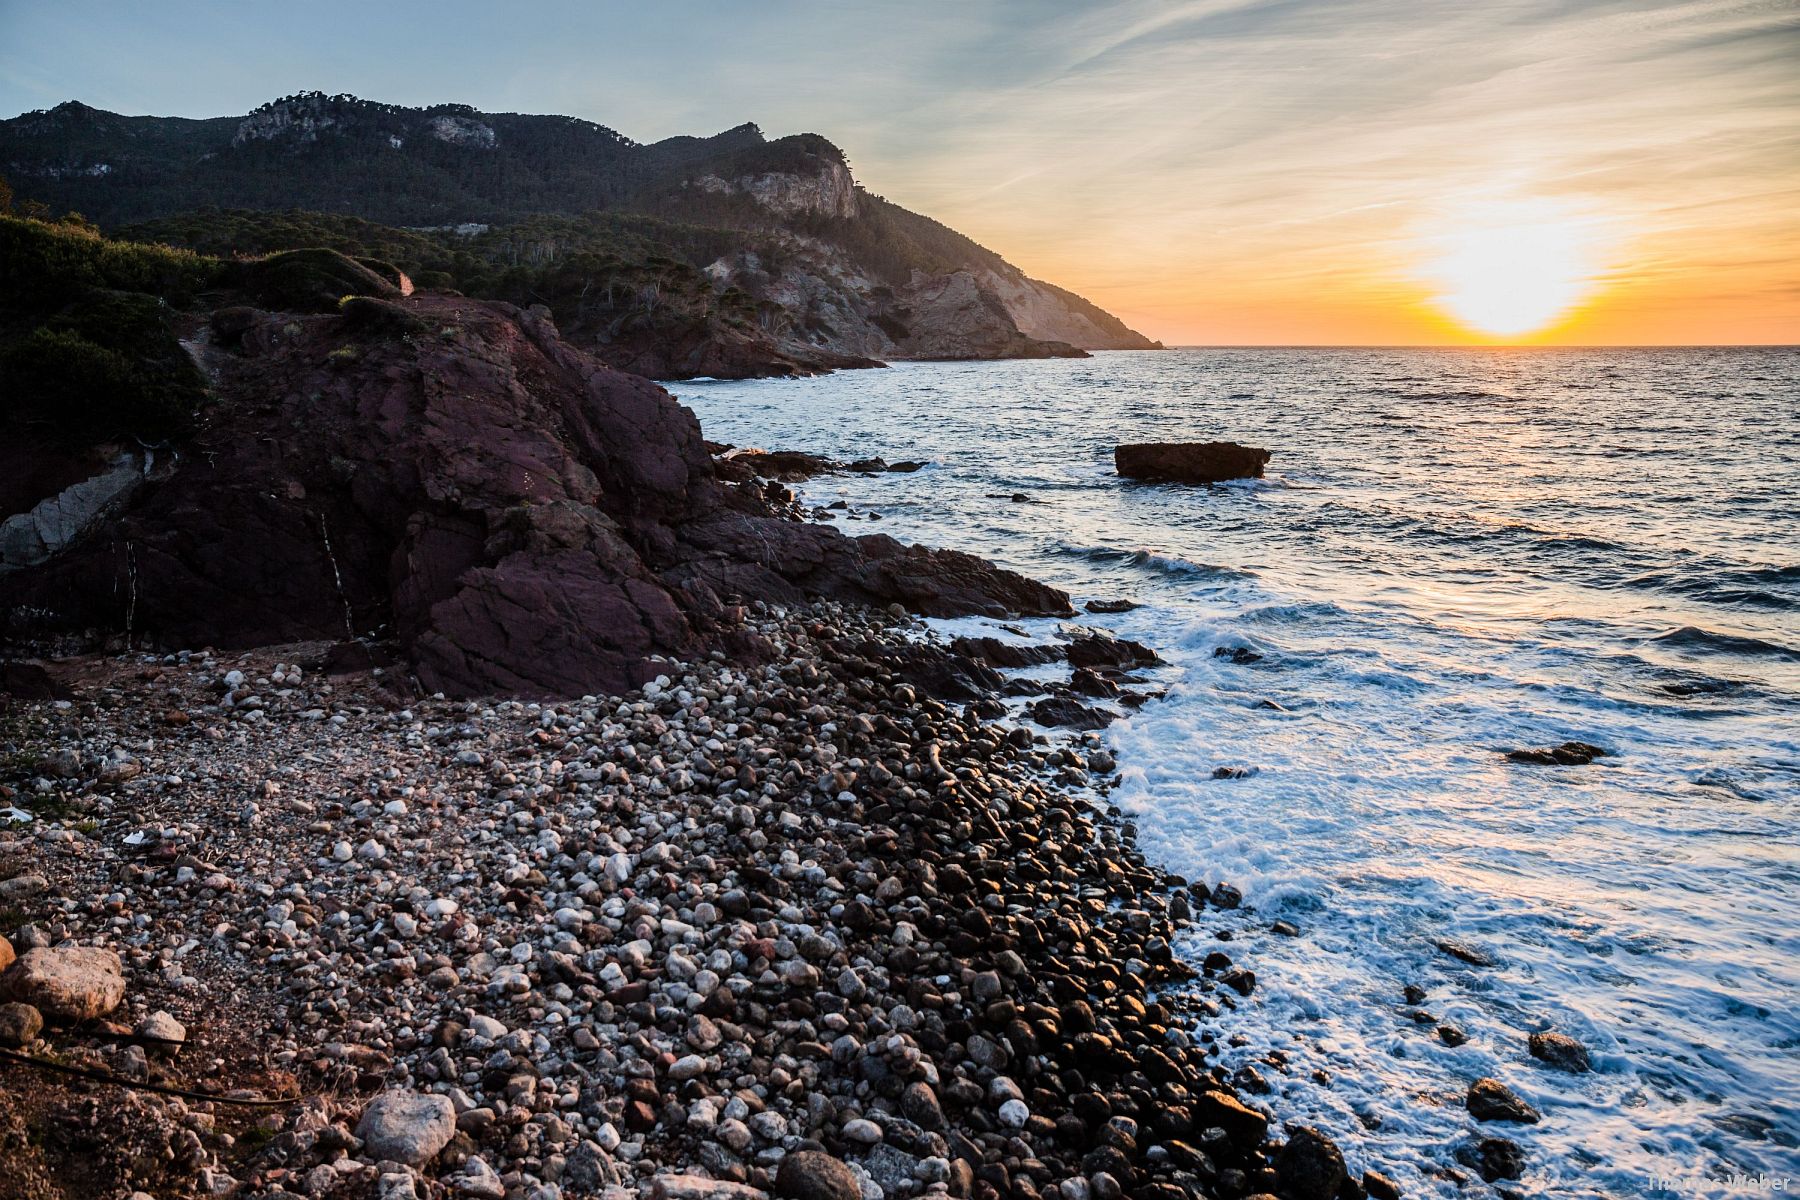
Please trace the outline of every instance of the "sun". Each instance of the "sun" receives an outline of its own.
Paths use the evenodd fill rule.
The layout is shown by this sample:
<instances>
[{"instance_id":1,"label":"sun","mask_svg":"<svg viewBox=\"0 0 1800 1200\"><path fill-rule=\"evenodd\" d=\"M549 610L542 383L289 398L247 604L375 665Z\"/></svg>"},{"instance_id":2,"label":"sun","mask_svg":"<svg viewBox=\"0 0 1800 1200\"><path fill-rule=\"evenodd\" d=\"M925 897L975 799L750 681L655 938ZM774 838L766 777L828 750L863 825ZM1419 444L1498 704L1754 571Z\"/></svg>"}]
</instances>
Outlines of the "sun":
<instances>
[{"instance_id":1,"label":"sun","mask_svg":"<svg viewBox=\"0 0 1800 1200\"><path fill-rule=\"evenodd\" d=\"M1484 335L1508 338L1535 333L1571 312L1595 288L1597 245L1593 220L1542 203L1508 202L1471 207L1445 223L1451 228L1425 239L1422 272L1434 289L1434 302L1461 325Z\"/></svg>"}]
</instances>

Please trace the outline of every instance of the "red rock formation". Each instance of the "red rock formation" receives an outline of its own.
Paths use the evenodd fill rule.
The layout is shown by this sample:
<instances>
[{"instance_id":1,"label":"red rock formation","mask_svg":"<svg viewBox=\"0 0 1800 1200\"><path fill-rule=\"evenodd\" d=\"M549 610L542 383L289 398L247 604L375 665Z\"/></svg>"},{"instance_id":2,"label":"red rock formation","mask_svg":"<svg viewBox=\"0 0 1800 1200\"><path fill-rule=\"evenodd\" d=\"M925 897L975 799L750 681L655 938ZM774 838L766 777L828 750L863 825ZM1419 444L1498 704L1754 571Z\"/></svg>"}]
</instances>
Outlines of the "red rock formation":
<instances>
[{"instance_id":1,"label":"red rock formation","mask_svg":"<svg viewBox=\"0 0 1800 1200\"><path fill-rule=\"evenodd\" d=\"M218 400L169 477L145 485L122 514L46 565L0 577L0 596L14 640L79 629L130 633L150 645L237 647L386 631L395 637L425 689L460 694L568 695L629 687L659 673L652 656L689 656L718 647L754 654L740 604L820 595L903 605L925 614L1070 612L1066 595L966 555L905 546L885 536L859 538L777 517L759 487L718 480L694 415L651 382L607 368L563 342L549 320L507 305L440 296L361 301L344 315L252 314L240 309L208 335Z\"/></svg>"}]
</instances>

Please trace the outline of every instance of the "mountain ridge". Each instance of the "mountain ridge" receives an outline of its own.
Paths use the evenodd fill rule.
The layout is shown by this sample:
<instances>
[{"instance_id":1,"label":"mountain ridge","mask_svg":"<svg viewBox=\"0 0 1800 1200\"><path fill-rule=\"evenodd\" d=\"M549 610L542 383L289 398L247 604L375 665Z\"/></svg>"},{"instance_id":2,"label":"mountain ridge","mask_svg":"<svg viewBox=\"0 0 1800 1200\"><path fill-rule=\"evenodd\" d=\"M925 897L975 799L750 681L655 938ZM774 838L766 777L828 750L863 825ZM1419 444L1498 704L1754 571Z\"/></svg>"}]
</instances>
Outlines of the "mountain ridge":
<instances>
[{"instance_id":1,"label":"mountain ridge","mask_svg":"<svg viewBox=\"0 0 1800 1200\"><path fill-rule=\"evenodd\" d=\"M901 359L1081 356L1090 350L1158 347L1110 314L1062 288L1033 279L991 249L861 187L842 149L817 133L769 138L752 122L706 137L679 136L642 144L606 126L574 117L484 112L460 103L410 107L312 91L272 101L238 118L125 117L74 101L0 122L0 166L19 195L54 212L78 212L123 235L190 247L209 235L201 209L353 217L435 238L440 247L402 265L450 286L519 303L545 302L566 332L608 362L657 377L804 373ZM539 275L494 283L489 276L519 263L483 255L480 235L599 215L664 222L680 234L635 232L628 253L616 239L564 239L532 265ZM678 304L667 303L664 279L645 280L664 259L685 264ZM210 251L240 254L299 247L216 243ZM589 299L608 294L613 303L595 313Z\"/></svg>"}]
</instances>

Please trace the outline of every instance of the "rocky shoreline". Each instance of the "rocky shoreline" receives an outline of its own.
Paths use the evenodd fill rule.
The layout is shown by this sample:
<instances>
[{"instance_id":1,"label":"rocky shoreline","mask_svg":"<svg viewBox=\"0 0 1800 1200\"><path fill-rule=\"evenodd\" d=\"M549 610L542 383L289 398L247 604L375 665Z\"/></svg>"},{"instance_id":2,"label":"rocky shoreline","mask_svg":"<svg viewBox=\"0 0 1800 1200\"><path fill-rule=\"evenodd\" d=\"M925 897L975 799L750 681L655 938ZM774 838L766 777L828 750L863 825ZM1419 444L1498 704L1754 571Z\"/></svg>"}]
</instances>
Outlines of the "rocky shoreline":
<instances>
[{"instance_id":1,"label":"rocky shoreline","mask_svg":"<svg viewBox=\"0 0 1800 1200\"><path fill-rule=\"evenodd\" d=\"M250 653L70 660L46 684L66 697L14 704L6 714L8 804L32 819L0 827L0 933L42 967L76 945L117 952L123 1002L22 1039L29 1055L171 1088L295 1102L261 1109L161 1095L0 1061L0 1153L8 1195L571 1197L615 1192L714 1200L892 1200L917 1194L1029 1200L1394 1194L1380 1175L1349 1179L1339 1151L1314 1130L1282 1129L1211 1064L1213 1035L1191 1027L1253 989L1255 976L1218 949L1197 972L1174 948L1212 904L1236 905L1230 886L1178 879L1147 864L1104 801L1114 763L1092 733L1049 737L1008 721L969 645L947 647L895 612L824 603L753 607L746 618L774 652L756 666L730 664L722 651L666 670L637 693L558 704L410 699L377 671L327 675L324 642Z\"/></svg>"}]
</instances>

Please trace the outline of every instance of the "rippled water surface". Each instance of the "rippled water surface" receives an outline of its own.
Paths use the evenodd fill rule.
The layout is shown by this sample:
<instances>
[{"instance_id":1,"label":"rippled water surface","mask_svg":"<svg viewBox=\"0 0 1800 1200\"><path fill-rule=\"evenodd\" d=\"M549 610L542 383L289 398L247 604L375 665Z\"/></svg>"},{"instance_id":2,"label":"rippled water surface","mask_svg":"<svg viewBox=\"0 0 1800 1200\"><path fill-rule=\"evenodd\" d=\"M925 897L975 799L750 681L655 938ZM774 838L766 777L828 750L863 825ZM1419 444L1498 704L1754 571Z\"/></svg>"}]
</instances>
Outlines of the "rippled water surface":
<instances>
[{"instance_id":1,"label":"rippled water surface","mask_svg":"<svg viewBox=\"0 0 1800 1200\"><path fill-rule=\"evenodd\" d=\"M717 441L930 462L919 474L816 479L809 502L849 501L842 526L977 551L1090 599L1130 597L1141 609L1091 620L1158 647L1167 696L1112 728L1126 781L1115 795L1151 855L1190 877L1240 884L1254 912L1209 920L1189 950L1203 955L1229 927L1260 986L1226 1028L1246 1039L1225 1061L1258 1064L1279 1114L1328 1127L1359 1166L1386 1168L1414 1195L1456 1194L1457 1152L1477 1129L1460 1102L1470 1079L1497 1075L1544 1111L1540 1126L1498 1128L1528 1150L1527 1190L1566 1196L1654 1195L1658 1174L1718 1195L1692 1176L1800 1172L1800 353L1787 350L1481 351L1196 350L1000 364L913 364L810 380L676 385ZM1211 490L1129 484L1111 472L1115 442L1218 438L1272 448L1269 479ZM1591 1048L1593 1074L1555 1073L1526 1054L1529 1032L1566 1031ZM1611 752L1583 769L1507 763L1504 750L1574 738ZM1472 968L1434 948L1446 936L1480 947L1497 965ZM1452 1049L1434 1031L1446 1021L1471 1035ZM1238 646L1263 656L1240 665L1214 651ZM1214 780L1217 766L1256 768L1249 778ZM1297 939L1267 932L1278 917L1301 928ZM1271 1048L1287 1052L1286 1071L1261 1061ZM1427 989L1416 1008L1401 997L1407 983Z\"/></svg>"}]
</instances>

